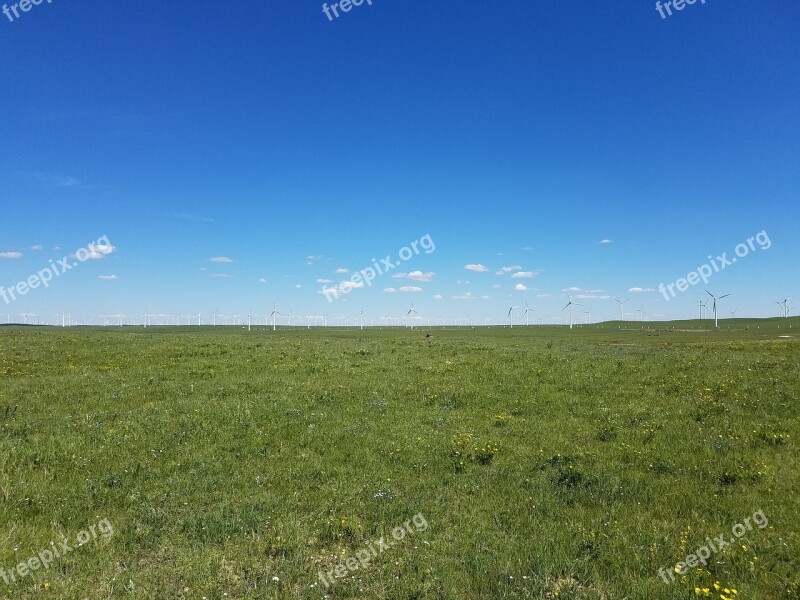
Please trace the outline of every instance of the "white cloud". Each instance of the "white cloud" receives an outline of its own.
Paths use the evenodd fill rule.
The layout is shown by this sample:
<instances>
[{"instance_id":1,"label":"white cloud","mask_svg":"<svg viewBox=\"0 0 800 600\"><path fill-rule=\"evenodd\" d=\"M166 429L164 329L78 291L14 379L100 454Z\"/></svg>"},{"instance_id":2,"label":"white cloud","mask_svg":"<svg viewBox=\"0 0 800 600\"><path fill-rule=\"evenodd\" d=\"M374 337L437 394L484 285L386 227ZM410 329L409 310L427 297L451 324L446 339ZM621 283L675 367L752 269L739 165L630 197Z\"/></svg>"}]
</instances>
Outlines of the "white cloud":
<instances>
[{"instance_id":1,"label":"white cloud","mask_svg":"<svg viewBox=\"0 0 800 600\"><path fill-rule=\"evenodd\" d=\"M364 288L364 281L355 283L351 281L343 281L339 287L342 293L346 293L353 289Z\"/></svg>"},{"instance_id":2,"label":"white cloud","mask_svg":"<svg viewBox=\"0 0 800 600\"><path fill-rule=\"evenodd\" d=\"M452 296L452 299L459 300L468 300L476 298L469 292L468 292L463 295L457 296Z\"/></svg>"},{"instance_id":3,"label":"white cloud","mask_svg":"<svg viewBox=\"0 0 800 600\"><path fill-rule=\"evenodd\" d=\"M404 286L399 288L400 293L401 292L407 292L411 293L422 292L423 290L422 288L415 286Z\"/></svg>"},{"instance_id":4,"label":"white cloud","mask_svg":"<svg viewBox=\"0 0 800 600\"><path fill-rule=\"evenodd\" d=\"M550 294L545 293L543 294L538 294L536 297L540 299L550 298L553 296Z\"/></svg>"},{"instance_id":5,"label":"white cloud","mask_svg":"<svg viewBox=\"0 0 800 600\"><path fill-rule=\"evenodd\" d=\"M443 296L441 294L437 294L433 296L433 298L438 300L443 299Z\"/></svg>"},{"instance_id":6,"label":"white cloud","mask_svg":"<svg viewBox=\"0 0 800 600\"><path fill-rule=\"evenodd\" d=\"M409 273L400 273L393 275L393 278L398 279L402 279L404 278L420 282L430 282L435 274L436 273L431 272L413 271Z\"/></svg>"},{"instance_id":7,"label":"white cloud","mask_svg":"<svg viewBox=\"0 0 800 600\"><path fill-rule=\"evenodd\" d=\"M119 278L115 275L100 275L97 279L111 281L116 280Z\"/></svg>"},{"instance_id":8,"label":"white cloud","mask_svg":"<svg viewBox=\"0 0 800 600\"><path fill-rule=\"evenodd\" d=\"M522 266L518 265L511 265L513 266L508 266L502 267L497 272L496 270L496 275L503 275L510 272L520 270Z\"/></svg>"},{"instance_id":9,"label":"white cloud","mask_svg":"<svg viewBox=\"0 0 800 600\"><path fill-rule=\"evenodd\" d=\"M234 260L228 257L224 256L218 256L220 257L215 257L210 259L209 258L210 262L226 264L229 264L234 262Z\"/></svg>"},{"instance_id":10,"label":"white cloud","mask_svg":"<svg viewBox=\"0 0 800 600\"><path fill-rule=\"evenodd\" d=\"M576 287L573 286L573 287L563 289L562 291L567 292L574 293L583 291L582 288Z\"/></svg>"},{"instance_id":11,"label":"white cloud","mask_svg":"<svg viewBox=\"0 0 800 600\"><path fill-rule=\"evenodd\" d=\"M210 277L215 278L230 278L231 276L227 274L215 273L213 274L211 274Z\"/></svg>"},{"instance_id":12,"label":"white cloud","mask_svg":"<svg viewBox=\"0 0 800 600\"><path fill-rule=\"evenodd\" d=\"M525 251L529 251L533 250L533 247L529 246L526 246L521 249Z\"/></svg>"},{"instance_id":13,"label":"white cloud","mask_svg":"<svg viewBox=\"0 0 800 600\"><path fill-rule=\"evenodd\" d=\"M395 293L397 292L396 288L391 287L383 289L383 293Z\"/></svg>"},{"instance_id":14,"label":"white cloud","mask_svg":"<svg viewBox=\"0 0 800 600\"><path fill-rule=\"evenodd\" d=\"M599 242L600 245L609 245L614 243L613 240L608 239L604 239Z\"/></svg>"},{"instance_id":15,"label":"white cloud","mask_svg":"<svg viewBox=\"0 0 800 600\"><path fill-rule=\"evenodd\" d=\"M267 280L264 278L260 278L259 281L261 283L267 283Z\"/></svg>"},{"instance_id":16,"label":"white cloud","mask_svg":"<svg viewBox=\"0 0 800 600\"><path fill-rule=\"evenodd\" d=\"M464 268L467 270L477 272L488 272L489 270L485 265L481 264L467 264Z\"/></svg>"},{"instance_id":17,"label":"white cloud","mask_svg":"<svg viewBox=\"0 0 800 600\"><path fill-rule=\"evenodd\" d=\"M319 278L315 281L319 284L326 284L333 283L333 281L332 280L321 278Z\"/></svg>"},{"instance_id":18,"label":"white cloud","mask_svg":"<svg viewBox=\"0 0 800 600\"><path fill-rule=\"evenodd\" d=\"M494 284L492 287L496 289L498 289L502 287L501 284Z\"/></svg>"},{"instance_id":19,"label":"white cloud","mask_svg":"<svg viewBox=\"0 0 800 600\"><path fill-rule=\"evenodd\" d=\"M22 257L22 253L13 251L7 251L9 252L4 252L0 253L0 258L9 259L14 259Z\"/></svg>"},{"instance_id":20,"label":"white cloud","mask_svg":"<svg viewBox=\"0 0 800 600\"><path fill-rule=\"evenodd\" d=\"M29 249L37 251L39 250L43 250L43 246L38 244L33 246Z\"/></svg>"},{"instance_id":21,"label":"white cloud","mask_svg":"<svg viewBox=\"0 0 800 600\"><path fill-rule=\"evenodd\" d=\"M527 291L528 289L524 284L520 283L519 283L515 285L514 288L517 291Z\"/></svg>"},{"instance_id":22,"label":"white cloud","mask_svg":"<svg viewBox=\"0 0 800 600\"><path fill-rule=\"evenodd\" d=\"M345 268L339 268L335 270L336 275L337 274L345 274L349 273L349 270Z\"/></svg>"},{"instance_id":23,"label":"white cloud","mask_svg":"<svg viewBox=\"0 0 800 600\"><path fill-rule=\"evenodd\" d=\"M296 284L294 287L297 289L301 289L303 286L300 284Z\"/></svg>"},{"instance_id":24,"label":"white cloud","mask_svg":"<svg viewBox=\"0 0 800 600\"><path fill-rule=\"evenodd\" d=\"M306 257L306 264L308 265L312 265L316 262L325 259L324 255L310 255Z\"/></svg>"},{"instance_id":25,"label":"white cloud","mask_svg":"<svg viewBox=\"0 0 800 600\"><path fill-rule=\"evenodd\" d=\"M115 247L109 244L90 244L86 253L87 258L93 260L100 260L104 258L108 255L114 252L116 249Z\"/></svg>"},{"instance_id":26,"label":"white cloud","mask_svg":"<svg viewBox=\"0 0 800 600\"><path fill-rule=\"evenodd\" d=\"M607 300L611 298L611 297L606 295L584 294L579 294L574 297L577 299L596 299Z\"/></svg>"},{"instance_id":27,"label":"white cloud","mask_svg":"<svg viewBox=\"0 0 800 600\"><path fill-rule=\"evenodd\" d=\"M633 287L628 289L629 292L636 293L640 293L652 292L656 291L652 288Z\"/></svg>"},{"instance_id":28,"label":"white cloud","mask_svg":"<svg viewBox=\"0 0 800 600\"><path fill-rule=\"evenodd\" d=\"M510 277L515 278L531 278L535 277L538 273L531 271L520 271L515 273Z\"/></svg>"}]
</instances>

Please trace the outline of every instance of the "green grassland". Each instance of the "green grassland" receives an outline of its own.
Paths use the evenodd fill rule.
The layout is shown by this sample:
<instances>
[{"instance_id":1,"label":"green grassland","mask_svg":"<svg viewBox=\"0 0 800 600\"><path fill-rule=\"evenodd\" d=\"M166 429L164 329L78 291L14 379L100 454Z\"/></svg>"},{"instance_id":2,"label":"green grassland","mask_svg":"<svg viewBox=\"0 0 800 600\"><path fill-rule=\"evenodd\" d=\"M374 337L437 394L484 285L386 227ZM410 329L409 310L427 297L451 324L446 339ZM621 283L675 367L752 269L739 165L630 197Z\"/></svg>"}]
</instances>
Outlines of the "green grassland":
<instances>
[{"instance_id":1,"label":"green grassland","mask_svg":"<svg viewBox=\"0 0 800 600\"><path fill-rule=\"evenodd\" d=\"M123 598L192 599L287 598L443 599L548 598L579 599L800 598L800 454L798 450L800 378L800 319L724 320L716 332L704 321L662 324L616 323L578 327L482 328L401 330L219 328L0 328L0 567L7 571L50 545L108 518L114 531L9 584L0 579L0 598ZM760 509L769 520L669 585L657 575L721 533L731 539L731 528ZM421 512L428 524L326 589L318 577Z\"/></svg>"}]
</instances>

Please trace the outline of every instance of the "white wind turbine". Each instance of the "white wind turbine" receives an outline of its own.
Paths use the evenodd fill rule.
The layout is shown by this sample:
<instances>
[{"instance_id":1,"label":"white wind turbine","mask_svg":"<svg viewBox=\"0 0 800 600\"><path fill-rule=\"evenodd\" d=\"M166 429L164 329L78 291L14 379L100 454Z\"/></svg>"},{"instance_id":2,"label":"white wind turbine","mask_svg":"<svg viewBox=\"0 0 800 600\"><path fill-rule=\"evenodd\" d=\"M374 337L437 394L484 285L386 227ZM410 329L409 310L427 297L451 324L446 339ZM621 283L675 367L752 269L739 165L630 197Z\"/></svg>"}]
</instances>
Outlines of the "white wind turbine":
<instances>
[{"instance_id":1,"label":"white wind turbine","mask_svg":"<svg viewBox=\"0 0 800 600\"><path fill-rule=\"evenodd\" d=\"M621 321L624 321L624 312L623 305L630 300L630 298L626 299L627 300L622 301L618 299L614 298L615 301L619 303L620 307L621 315Z\"/></svg>"},{"instance_id":2,"label":"white wind turbine","mask_svg":"<svg viewBox=\"0 0 800 600\"><path fill-rule=\"evenodd\" d=\"M520 307L518 306L512 306L508 303L507 305L509 309L507 315L507 316L509 320L510 328L513 328L513 310L514 310Z\"/></svg>"},{"instance_id":3,"label":"white wind turbine","mask_svg":"<svg viewBox=\"0 0 800 600\"><path fill-rule=\"evenodd\" d=\"M572 306L582 306L581 304L575 303L572 299L570 294L568 292L568 297L569 301L567 305L563 309L562 307L562 312L568 308L569 308L569 328L572 329L573 327L573 319Z\"/></svg>"},{"instance_id":4,"label":"white wind turbine","mask_svg":"<svg viewBox=\"0 0 800 600\"><path fill-rule=\"evenodd\" d=\"M488 316L487 314L483 314L482 316L484 320L484 326L487 326L488 320Z\"/></svg>"},{"instance_id":5,"label":"white wind turbine","mask_svg":"<svg viewBox=\"0 0 800 600\"><path fill-rule=\"evenodd\" d=\"M277 311L275 303L273 303L273 310L271 314L269 315L268 319L272 318L273 330L274 331L276 331L276 317L281 314Z\"/></svg>"},{"instance_id":6,"label":"white wind turbine","mask_svg":"<svg viewBox=\"0 0 800 600\"><path fill-rule=\"evenodd\" d=\"M718 327L717 308L717 302L722 299L729 296L731 294L726 294L722 296L718 297L715 296L706 290L707 293L712 297L713 301L712 308L713 308L715 324L715 328Z\"/></svg>"},{"instance_id":7,"label":"white wind turbine","mask_svg":"<svg viewBox=\"0 0 800 600\"><path fill-rule=\"evenodd\" d=\"M363 307L362 307L360 311L359 316L360 330L364 331L363 330L363 312L364 314Z\"/></svg>"},{"instance_id":8,"label":"white wind turbine","mask_svg":"<svg viewBox=\"0 0 800 600\"><path fill-rule=\"evenodd\" d=\"M529 320L528 313L533 312L531 308L529 306L527 300L525 303L526 307L524 311L525 321L526 328L528 325L529 327Z\"/></svg>"},{"instance_id":9,"label":"white wind turbine","mask_svg":"<svg viewBox=\"0 0 800 600\"><path fill-rule=\"evenodd\" d=\"M584 311L587 316L587 324L590 324L591 322L591 312L592 308L590 306L588 311Z\"/></svg>"},{"instance_id":10,"label":"white wind turbine","mask_svg":"<svg viewBox=\"0 0 800 600\"><path fill-rule=\"evenodd\" d=\"M251 331L251 319L252 313L251 309L252 308L248 309L248 324L247 328L248 332Z\"/></svg>"},{"instance_id":11,"label":"white wind turbine","mask_svg":"<svg viewBox=\"0 0 800 600\"><path fill-rule=\"evenodd\" d=\"M406 314L406 316L409 320L411 330L413 330L414 324L413 318L414 319L415 318L412 314L419 318L421 318L420 317L419 313L415 310L413 300L412 300L410 309Z\"/></svg>"},{"instance_id":12,"label":"white wind turbine","mask_svg":"<svg viewBox=\"0 0 800 600\"><path fill-rule=\"evenodd\" d=\"M790 298L782 298L782 301L778 303L782 308L782 315L784 318L788 317L788 301L792 298L788 297Z\"/></svg>"}]
</instances>

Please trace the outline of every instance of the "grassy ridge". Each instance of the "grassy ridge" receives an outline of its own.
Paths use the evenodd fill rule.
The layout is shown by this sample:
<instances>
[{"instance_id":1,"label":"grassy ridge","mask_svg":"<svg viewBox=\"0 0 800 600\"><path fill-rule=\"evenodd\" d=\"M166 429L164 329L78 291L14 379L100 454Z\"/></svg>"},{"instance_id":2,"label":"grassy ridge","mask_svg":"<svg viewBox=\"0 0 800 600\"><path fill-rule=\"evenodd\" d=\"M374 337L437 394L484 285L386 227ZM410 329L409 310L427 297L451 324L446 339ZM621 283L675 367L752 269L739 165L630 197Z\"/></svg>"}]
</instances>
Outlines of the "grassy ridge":
<instances>
[{"instance_id":1,"label":"grassy ridge","mask_svg":"<svg viewBox=\"0 0 800 600\"><path fill-rule=\"evenodd\" d=\"M7 570L55 541L108 517L115 532L8 586L0 579L0 594L9 598L321 598L325 593L316 572L329 570L419 512L431 524L333 585L327 595L346 598L693 598L695 586L737 588L739 598L799 598L797 402L800 391L800 347L783 320L723 322L719 332L690 331L708 323L652 324L608 324L576 328L467 329L422 331L380 330L242 331L236 328L77 330L5 328L0 339L0 566ZM770 524L713 556L706 573L693 569L685 580L667 586L656 573L685 556L761 508Z\"/></svg>"}]
</instances>

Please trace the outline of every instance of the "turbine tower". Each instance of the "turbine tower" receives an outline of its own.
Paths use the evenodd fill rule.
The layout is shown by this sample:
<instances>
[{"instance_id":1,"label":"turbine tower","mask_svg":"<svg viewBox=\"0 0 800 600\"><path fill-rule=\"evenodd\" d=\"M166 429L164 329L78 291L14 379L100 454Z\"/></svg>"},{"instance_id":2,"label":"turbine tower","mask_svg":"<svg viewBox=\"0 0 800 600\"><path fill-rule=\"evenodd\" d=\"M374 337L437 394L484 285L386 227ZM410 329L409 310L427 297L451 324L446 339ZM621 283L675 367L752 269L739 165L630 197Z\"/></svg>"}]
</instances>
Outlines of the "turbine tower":
<instances>
[{"instance_id":1,"label":"turbine tower","mask_svg":"<svg viewBox=\"0 0 800 600\"><path fill-rule=\"evenodd\" d=\"M509 320L510 328L513 329L513 310L514 310L520 307L518 306L511 306L510 304L506 304L509 308L507 315L507 316Z\"/></svg>"},{"instance_id":2,"label":"turbine tower","mask_svg":"<svg viewBox=\"0 0 800 600\"><path fill-rule=\"evenodd\" d=\"M712 297L713 301L712 308L714 313L715 327L718 327L717 306L717 302L722 299L729 296L731 294L726 294L722 296L718 297L715 296L706 290L707 293Z\"/></svg>"},{"instance_id":3,"label":"turbine tower","mask_svg":"<svg viewBox=\"0 0 800 600\"><path fill-rule=\"evenodd\" d=\"M406 316L409 320L411 330L413 330L413 321L414 317L411 316L412 314L418 316L416 317L420 317L419 313L415 310L413 301L412 299L411 308L406 314Z\"/></svg>"},{"instance_id":4,"label":"turbine tower","mask_svg":"<svg viewBox=\"0 0 800 600\"><path fill-rule=\"evenodd\" d=\"M573 327L573 319L572 306L582 306L581 304L575 303L572 299L570 294L568 293L569 302L563 309L562 307L562 312L568 308L569 308L569 328L572 329Z\"/></svg>"},{"instance_id":5,"label":"turbine tower","mask_svg":"<svg viewBox=\"0 0 800 600\"><path fill-rule=\"evenodd\" d=\"M630 298L626 299L627 300L622 301L618 299L614 298L615 301L619 303L620 307L621 315L621 321L624 321L624 312L623 305L630 300Z\"/></svg>"},{"instance_id":6,"label":"turbine tower","mask_svg":"<svg viewBox=\"0 0 800 600\"><path fill-rule=\"evenodd\" d=\"M525 323L526 327L530 326L529 325L529 320L528 313L533 312L531 308L529 306L527 301L525 302L526 306L525 311L524 309Z\"/></svg>"},{"instance_id":7,"label":"turbine tower","mask_svg":"<svg viewBox=\"0 0 800 600\"><path fill-rule=\"evenodd\" d=\"M280 314L277 310L274 302L273 305L273 310L271 314L269 315L268 319L271 318L272 320L273 327L273 331L276 331L276 317Z\"/></svg>"}]
</instances>

